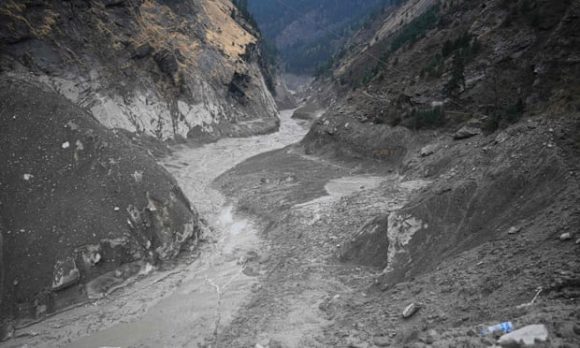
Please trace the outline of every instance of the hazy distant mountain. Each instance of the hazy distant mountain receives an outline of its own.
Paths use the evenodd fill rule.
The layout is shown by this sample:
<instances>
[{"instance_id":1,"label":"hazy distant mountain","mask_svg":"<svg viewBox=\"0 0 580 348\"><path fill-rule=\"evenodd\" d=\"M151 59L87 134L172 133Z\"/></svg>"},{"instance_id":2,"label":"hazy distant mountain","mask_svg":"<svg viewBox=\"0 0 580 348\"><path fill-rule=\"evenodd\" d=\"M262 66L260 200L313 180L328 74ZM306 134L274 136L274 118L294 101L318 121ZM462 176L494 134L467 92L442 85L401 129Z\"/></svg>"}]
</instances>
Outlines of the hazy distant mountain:
<instances>
[{"instance_id":1,"label":"hazy distant mountain","mask_svg":"<svg viewBox=\"0 0 580 348\"><path fill-rule=\"evenodd\" d=\"M396 2L392 0L249 0L248 6L265 36L276 45L288 71L296 73L312 73L330 58L351 34L364 23L368 16L381 10L384 5Z\"/></svg>"}]
</instances>

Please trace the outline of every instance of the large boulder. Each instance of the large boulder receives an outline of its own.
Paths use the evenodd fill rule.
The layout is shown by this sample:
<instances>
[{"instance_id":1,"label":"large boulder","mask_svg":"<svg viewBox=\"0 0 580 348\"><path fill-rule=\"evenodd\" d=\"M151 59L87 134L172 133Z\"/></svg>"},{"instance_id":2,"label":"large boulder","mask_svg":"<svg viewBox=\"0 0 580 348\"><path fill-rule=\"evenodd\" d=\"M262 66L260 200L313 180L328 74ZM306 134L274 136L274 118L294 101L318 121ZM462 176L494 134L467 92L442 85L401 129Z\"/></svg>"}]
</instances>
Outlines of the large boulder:
<instances>
[{"instance_id":1,"label":"large boulder","mask_svg":"<svg viewBox=\"0 0 580 348\"><path fill-rule=\"evenodd\" d=\"M39 85L3 77L0 82L0 182L0 277L1 312L3 317L14 316L35 316L54 310L86 297L85 283L130 264L152 265L175 257L184 247L193 245L199 232L198 216L170 174L163 168L143 149L134 145L124 133L106 129L88 113L60 95L43 89Z\"/></svg>"},{"instance_id":2,"label":"large boulder","mask_svg":"<svg viewBox=\"0 0 580 348\"><path fill-rule=\"evenodd\" d=\"M388 236L388 216L379 216L364 224L357 233L344 242L339 252L339 259L344 262L380 268L387 266L389 241Z\"/></svg>"}]
</instances>

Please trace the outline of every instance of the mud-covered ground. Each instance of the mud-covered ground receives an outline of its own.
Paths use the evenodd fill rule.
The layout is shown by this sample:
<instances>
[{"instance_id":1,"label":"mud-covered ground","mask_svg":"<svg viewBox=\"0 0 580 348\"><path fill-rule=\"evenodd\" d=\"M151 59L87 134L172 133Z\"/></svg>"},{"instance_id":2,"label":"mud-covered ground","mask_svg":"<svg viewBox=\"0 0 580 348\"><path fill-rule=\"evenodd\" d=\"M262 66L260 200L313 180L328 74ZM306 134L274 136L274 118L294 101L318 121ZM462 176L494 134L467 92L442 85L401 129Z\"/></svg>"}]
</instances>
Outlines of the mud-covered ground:
<instances>
[{"instance_id":1,"label":"mud-covered ground","mask_svg":"<svg viewBox=\"0 0 580 348\"><path fill-rule=\"evenodd\" d=\"M495 337L479 335L481 327L508 320L517 328L530 324L545 324L550 332L547 347L578 347L580 337L579 284L578 195L576 154L560 138L558 124L529 123L493 136L481 136L461 142L441 137L433 154L408 153L403 169L360 161L343 161L308 155L299 141L306 129L284 112L280 133L244 139L227 139L198 148L180 147L162 163L174 174L188 197L207 220L206 242L195 255L188 255L172 270L155 270L147 277L99 301L56 316L16 333L22 337L4 344L8 347L159 347L477 347L494 345ZM420 309L409 318L402 318L402 311L413 302ZM439 240L424 241L421 230L440 233ZM493 229L476 229L480 212ZM501 186L500 190L485 181L492 173ZM438 220L419 215L424 208ZM479 211L488 204L491 217ZM496 206L505 206L503 214L491 209ZM520 185L512 186L525 178L530 181ZM524 156L534 153L534 163ZM560 239L565 231L572 238ZM498 180L509 172L509 180Z\"/></svg>"},{"instance_id":2,"label":"mud-covered ground","mask_svg":"<svg viewBox=\"0 0 580 348\"><path fill-rule=\"evenodd\" d=\"M171 267L160 269L148 269L146 273L132 279L107 297L53 316L42 322L16 330L14 339L1 343L3 347L195 347L204 342L213 342L256 284L258 273L255 269L260 260L263 244L256 232L262 229L262 221L236 213L234 208L222 194L210 187L211 182L220 174L246 159L262 152L286 146L301 140L309 126L303 122L290 120L293 110L281 112L282 125L277 133L247 138L225 139L201 147L181 146L175 147L171 156L165 158L162 163L177 179L185 194L206 220L205 243L191 254L184 255Z\"/></svg>"},{"instance_id":3,"label":"mud-covered ground","mask_svg":"<svg viewBox=\"0 0 580 348\"><path fill-rule=\"evenodd\" d=\"M216 184L230 197L236 197L238 208L270 222L261 235L269 245L271 258L263 266L259 288L225 331L220 344L230 347L249 347L257 342L265 347L477 347L494 345L496 337L479 335L484 326L510 321L518 328L532 324L546 324L550 341L537 347L577 347L580 342L580 313L578 305L580 271L578 231L580 214L578 210L577 154L569 141L570 124L531 121L491 136L481 136L465 141L454 141L447 137L438 138L435 154L409 153L405 159L405 166L397 171L378 165L352 167L352 161L330 161L307 155L299 145L254 157L218 178ZM402 313L412 303L420 309L409 318L403 318Z\"/></svg>"}]
</instances>

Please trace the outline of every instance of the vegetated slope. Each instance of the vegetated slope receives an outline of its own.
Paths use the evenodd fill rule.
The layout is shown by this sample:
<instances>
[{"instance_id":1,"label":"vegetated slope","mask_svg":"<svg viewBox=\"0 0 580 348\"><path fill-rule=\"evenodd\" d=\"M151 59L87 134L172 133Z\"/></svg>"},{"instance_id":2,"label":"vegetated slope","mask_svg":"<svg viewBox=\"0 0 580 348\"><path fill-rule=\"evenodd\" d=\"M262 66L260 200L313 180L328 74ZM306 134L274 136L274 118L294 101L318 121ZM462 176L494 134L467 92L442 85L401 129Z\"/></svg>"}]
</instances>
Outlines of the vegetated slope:
<instances>
[{"instance_id":1,"label":"vegetated slope","mask_svg":"<svg viewBox=\"0 0 580 348\"><path fill-rule=\"evenodd\" d=\"M383 6L397 2L389 0L347 0L343 1L323 0L308 1L304 0L294 1L287 1L250 0L247 6L266 37L275 45L285 65L287 72L297 74L313 74L317 68L333 56L349 36L365 22L369 13L382 12Z\"/></svg>"},{"instance_id":2,"label":"vegetated slope","mask_svg":"<svg viewBox=\"0 0 580 348\"><path fill-rule=\"evenodd\" d=\"M132 277L149 271L151 267L176 257L182 249L195 245L201 228L197 213L169 173L155 162L154 158L143 149L133 144L126 132L108 130L84 110L43 85L10 78L2 78L0 82L0 164L0 224L1 256L0 319L15 317L22 320L40 319L53 312L78 302L100 297ZM11 335L9 329L2 332L1 340Z\"/></svg>"},{"instance_id":3,"label":"vegetated slope","mask_svg":"<svg viewBox=\"0 0 580 348\"><path fill-rule=\"evenodd\" d=\"M578 28L578 3L571 1L551 2L536 0L478 2L474 1L452 1L417 0L408 1L387 16L372 23L367 31L362 31L350 41L341 58L329 71L329 79L341 94L355 99L336 106L348 112L347 105L356 105L358 120L404 126L413 129L442 127L447 124L456 125L474 116L480 118L488 132L514 121L525 114L577 112L578 103L575 99L578 89L578 61L580 56ZM443 107L445 113L440 113L438 107Z\"/></svg>"},{"instance_id":4,"label":"vegetated slope","mask_svg":"<svg viewBox=\"0 0 580 348\"><path fill-rule=\"evenodd\" d=\"M203 141L222 136L246 135L276 130L278 123L276 107L266 83L269 79L260 49L261 41L260 35L229 0L208 1L106 0L57 2L49 1L19 1L7 0L0 3L0 68L3 74L32 76L92 113L103 125L156 136L162 140L187 137Z\"/></svg>"}]
</instances>

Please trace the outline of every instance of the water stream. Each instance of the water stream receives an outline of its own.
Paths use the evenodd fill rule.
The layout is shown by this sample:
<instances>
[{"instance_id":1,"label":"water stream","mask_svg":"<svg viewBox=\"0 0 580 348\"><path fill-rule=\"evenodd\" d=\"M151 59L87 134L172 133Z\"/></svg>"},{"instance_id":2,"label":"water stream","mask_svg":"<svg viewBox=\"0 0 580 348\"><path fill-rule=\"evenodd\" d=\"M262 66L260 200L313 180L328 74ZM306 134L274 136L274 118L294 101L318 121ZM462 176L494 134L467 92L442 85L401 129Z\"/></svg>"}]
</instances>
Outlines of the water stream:
<instances>
[{"instance_id":1,"label":"water stream","mask_svg":"<svg viewBox=\"0 0 580 348\"><path fill-rule=\"evenodd\" d=\"M168 347L196 346L206 338L219 333L220 327L228 322L251 290L257 279L243 273L243 258L247 253L261 248L254 223L246 217L236 216L233 208L219 192L211 188L211 182L222 173L248 158L264 152L284 147L301 140L307 130L306 126L291 118L293 110L281 111L281 124L279 132L271 134L246 138L229 138L197 148L185 145L175 147L172 155L161 162L175 177L186 195L213 229L215 243L206 247L200 258L186 269L178 287L172 292L147 310L138 320L117 324L72 343L69 347L131 347L135 346Z\"/></svg>"},{"instance_id":2,"label":"water stream","mask_svg":"<svg viewBox=\"0 0 580 348\"><path fill-rule=\"evenodd\" d=\"M173 148L173 154L161 163L174 175L186 195L212 228L211 243L204 243L199 258L189 264L183 264L170 271L158 272L102 300L62 313L26 329L21 338L11 341L9 347L63 347L100 348L105 347L196 347L205 339L219 333L219 329L228 322L250 292L258 278L244 274L244 255L261 247L254 222L248 218L235 215L233 208L219 192L211 188L212 181L221 174L248 158L264 152L281 148L301 140L307 131L307 124L290 118L294 110L281 111L281 124L279 132L246 138L230 138L200 147L181 145Z\"/></svg>"}]
</instances>

